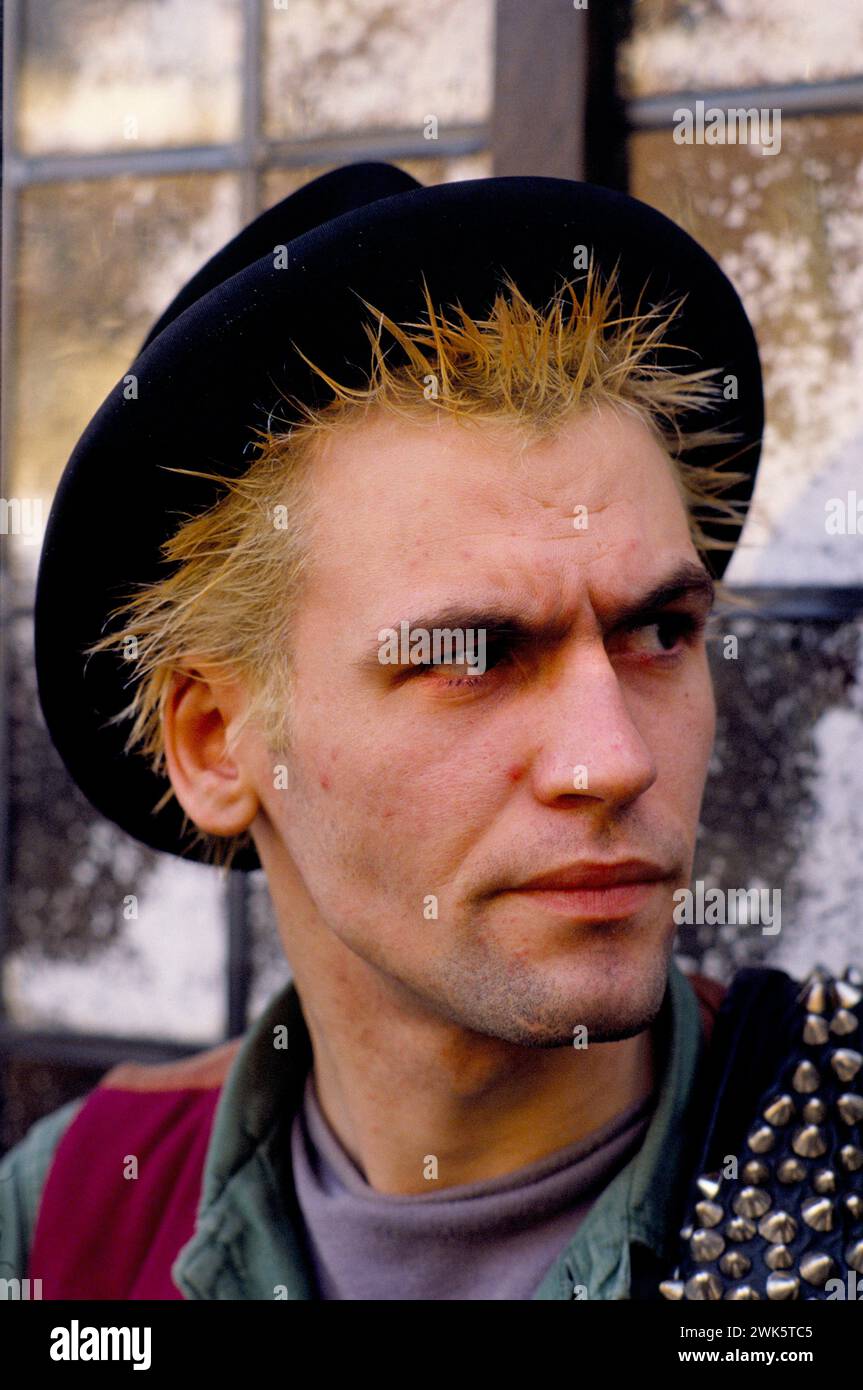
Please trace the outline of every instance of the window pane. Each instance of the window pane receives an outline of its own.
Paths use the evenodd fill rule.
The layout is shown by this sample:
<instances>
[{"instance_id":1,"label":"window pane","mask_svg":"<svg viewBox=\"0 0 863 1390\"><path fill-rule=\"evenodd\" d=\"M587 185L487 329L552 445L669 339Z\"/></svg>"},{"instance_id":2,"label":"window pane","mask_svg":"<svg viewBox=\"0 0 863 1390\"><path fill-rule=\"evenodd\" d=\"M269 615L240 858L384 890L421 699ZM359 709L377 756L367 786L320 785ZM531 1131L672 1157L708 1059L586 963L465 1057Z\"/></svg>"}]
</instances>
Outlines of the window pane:
<instances>
[{"instance_id":1,"label":"window pane","mask_svg":"<svg viewBox=\"0 0 863 1390\"><path fill-rule=\"evenodd\" d=\"M763 898L780 932L763 933L763 923L680 926L679 949L708 973L726 980L746 963L765 963L801 978L819 961L840 974L848 963L860 964L860 845L863 838L863 768L857 752L863 739L863 707L853 681L863 666L863 620L819 623L776 621L723 615L720 632L737 636L739 659L724 660L724 641L709 644L719 713L717 739L702 807L702 825L692 880L709 887L781 890L781 899Z\"/></svg>"},{"instance_id":2,"label":"window pane","mask_svg":"<svg viewBox=\"0 0 863 1390\"><path fill-rule=\"evenodd\" d=\"M630 146L632 192L686 226L720 261L743 297L762 348L768 421L755 509L729 570L731 582L855 584L863 582L863 518L858 531L850 514L849 493L860 489L863 468L863 280L863 116L787 120L781 127L781 153L765 157L754 145L675 145L671 131L636 134Z\"/></svg>"},{"instance_id":3,"label":"window pane","mask_svg":"<svg viewBox=\"0 0 863 1390\"><path fill-rule=\"evenodd\" d=\"M225 142L238 138L243 19L239 0L107 0L28 0L21 6L22 48L17 97L17 139L20 151L29 155L69 152L76 153Z\"/></svg>"},{"instance_id":4,"label":"window pane","mask_svg":"<svg viewBox=\"0 0 863 1390\"><path fill-rule=\"evenodd\" d=\"M442 135L447 123L476 123L487 119L491 104L493 0L429 0L419 5L396 4L391 0L290 0L285 7L265 7L266 127L269 137L286 139L383 128L424 128L428 117L436 117Z\"/></svg>"},{"instance_id":5,"label":"window pane","mask_svg":"<svg viewBox=\"0 0 863 1390\"><path fill-rule=\"evenodd\" d=\"M234 174L137 179L127 178L33 186L22 193L18 228L19 246L16 278L17 320L13 353L17 377L14 396L12 490L15 496L50 498L67 459L85 425L135 355L146 332L185 280L240 227L239 189Z\"/></svg>"},{"instance_id":6,"label":"window pane","mask_svg":"<svg viewBox=\"0 0 863 1390\"><path fill-rule=\"evenodd\" d=\"M69 778L48 737L38 710L32 651L32 620L24 615L11 623L5 652L9 670L11 883L15 886L9 900L11 939L2 974L3 997L11 1021L22 1027L66 1028L88 1032L206 1042L219 1041L224 1025L225 920L219 871L154 853L97 815Z\"/></svg>"},{"instance_id":7,"label":"window pane","mask_svg":"<svg viewBox=\"0 0 863 1390\"><path fill-rule=\"evenodd\" d=\"M633 31L619 52L619 72L624 91L632 96L696 89L831 79L863 73L863 9L858 0L832 0L827 4L815 4L808 0L696 0L635 0L633 7Z\"/></svg>"}]
</instances>

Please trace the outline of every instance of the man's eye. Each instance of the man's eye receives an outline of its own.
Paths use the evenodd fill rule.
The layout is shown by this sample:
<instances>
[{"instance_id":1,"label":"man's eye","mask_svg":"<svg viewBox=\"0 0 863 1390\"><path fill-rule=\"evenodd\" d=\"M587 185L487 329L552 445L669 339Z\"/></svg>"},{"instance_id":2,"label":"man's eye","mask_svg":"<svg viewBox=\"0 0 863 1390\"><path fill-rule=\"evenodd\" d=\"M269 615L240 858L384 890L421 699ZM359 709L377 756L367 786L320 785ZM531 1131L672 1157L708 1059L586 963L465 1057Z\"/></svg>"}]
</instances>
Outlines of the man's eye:
<instances>
[{"instance_id":1,"label":"man's eye","mask_svg":"<svg viewBox=\"0 0 863 1390\"><path fill-rule=\"evenodd\" d=\"M702 625L694 615L687 613L674 613L661 616L628 631L625 635L625 644L628 649L639 654L660 656L674 653L700 630Z\"/></svg>"}]
</instances>

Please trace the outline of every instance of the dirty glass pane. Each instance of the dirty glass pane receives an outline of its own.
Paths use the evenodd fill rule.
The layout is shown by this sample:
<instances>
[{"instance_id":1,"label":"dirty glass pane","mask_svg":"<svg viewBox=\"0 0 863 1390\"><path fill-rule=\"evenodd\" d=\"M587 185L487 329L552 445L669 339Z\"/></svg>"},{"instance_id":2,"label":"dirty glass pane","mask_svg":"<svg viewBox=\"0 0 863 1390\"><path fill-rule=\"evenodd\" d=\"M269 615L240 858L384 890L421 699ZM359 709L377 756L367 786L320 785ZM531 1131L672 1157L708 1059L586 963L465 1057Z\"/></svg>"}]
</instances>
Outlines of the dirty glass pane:
<instances>
[{"instance_id":1,"label":"dirty glass pane","mask_svg":"<svg viewBox=\"0 0 863 1390\"><path fill-rule=\"evenodd\" d=\"M863 886L860 846L863 841L863 768L858 751L863 741L863 618L847 622L784 622L737 615L718 620L720 640L709 644L719 712L716 747L702 809L700 841L692 879L708 888L778 890L782 897L765 899L770 908L780 907L766 933L764 923L679 926L678 944L682 955L716 978L726 980L741 965L763 963L802 978L817 961L840 973L848 963L863 963L859 905ZM737 637L736 656L724 656L735 649L720 639L729 634Z\"/></svg>"},{"instance_id":2,"label":"dirty glass pane","mask_svg":"<svg viewBox=\"0 0 863 1390\"><path fill-rule=\"evenodd\" d=\"M63 467L83 428L133 358L148 329L187 278L240 227L240 203L236 176L228 174L137 179L123 178L30 186L21 196L14 289L17 310L12 349L15 371L10 479L13 495L45 498L44 514Z\"/></svg>"},{"instance_id":3,"label":"dirty glass pane","mask_svg":"<svg viewBox=\"0 0 863 1390\"><path fill-rule=\"evenodd\" d=\"M406 5L395 0L291 0L266 6L264 31L266 135L280 140L384 128L424 128L432 117L443 135L446 125L481 122L489 116L492 86L493 0L430 0L418 5Z\"/></svg>"},{"instance_id":4,"label":"dirty glass pane","mask_svg":"<svg viewBox=\"0 0 863 1390\"><path fill-rule=\"evenodd\" d=\"M741 294L759 338L765 373L768 426L754 512L728 571L731 582L853 584L863 582L863 516L856 522L854 490L863 503L863 264L863 116L790 119L781 123L778 153L765 156L755 144L675 144L672 130L638 134L630 142L631 191L688 228L719 260Z\"/></svg>"},{"instance_id":5,"label":"dirty glass pane","mask_svg":"<svg viewBox=\"0 0 863 1390\"><path fill-rule=\"evenodd\" d=\"M16 98L16 135L19 151L28 155L93 152L227 142L238 138L242 52L242 4L237 0L102 0L28 0L20 5L22 46Z\"/></svg>"},{"instance_id":6,"label":"dirty glass pane","mask_svg":"<svg viewBox=\"0 0 863 1390\"><path fill-rule=\"evenodd\" d=\"M863 67L863 9L857 0L832 0L826 5L806 0L694 0L632 0L633 29L619 51L619 75L624 92L635 97L665 92L773 83L825 80L859 75Z\"/></svg>"},{"instance_id":7,"label":"dirty glass pane","mask_svg":"<svg viewBox=\"0 0 863 1390\"><path fill-rule=\"evenodd\" d=\"M393 158L386 161L403 169L424 185L429 186L445 182L487 177L492 173L491 152L483 152L475 155L443 159L409 159ZM266 171L263 180L263 207L269 207L336 165L298 168L272 168Z\"/></svg>"},{"instance_id":8,"label":"dirty glass pane","mask_svg":"<svg viewBox=\"0 0 863 1390\"><path fill-rule=\"evenodd\" d=\"M13 888L8 901L10 940L2 971L3 1003L11 1021L20 1027L56 1029L209 1043L223 1037L225 946L224 890L217 870L152 852L97 815L69 778L48 737L39 712L32 654L32 619L26 613L11 622L6 646L10 751L10 875Z\"/></svg>"}]
</instances>

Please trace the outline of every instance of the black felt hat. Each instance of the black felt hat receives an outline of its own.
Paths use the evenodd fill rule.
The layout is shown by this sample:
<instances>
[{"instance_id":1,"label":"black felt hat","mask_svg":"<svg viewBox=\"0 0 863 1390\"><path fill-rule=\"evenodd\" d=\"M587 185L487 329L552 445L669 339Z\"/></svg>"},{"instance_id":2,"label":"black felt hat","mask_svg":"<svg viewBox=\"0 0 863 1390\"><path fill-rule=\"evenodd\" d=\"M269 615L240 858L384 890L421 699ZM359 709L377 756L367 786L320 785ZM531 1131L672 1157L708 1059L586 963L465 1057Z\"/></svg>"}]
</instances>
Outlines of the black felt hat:
<instances>
[{"instance_id":1,"label":"black felt hat","mask_svg":"<svg viewBox=\"0 0 863 1390\"><path fill-rule=\"evenodd\" d=\"M257 436L274 410L285 420L285 396L321 404L327 389L294 348L339 380L360 383L370 352L359 295L399 322L423 317L422 280L440 305L459 303L471 314L486 314L507 275L537 308L545 306L564 279L578 279L573 250L583 245L604 273L616 268L624 308L633 307L646 284L642 306L687 295L673 337L691 351L680 362L687 370L715 366L737 378L737 395L711 416L711 424L739 432L734 468L748 475L729 495L747 504L753 488L763 425L761 374L755 337L735 289L710 255L666 216L629 196L580 182L536 177L491 178L424 187L394 166L358 163L316 179L258 217L186 284L150 332L139 354L97 412L70 457L52 505L41 554L35 605L36 666L41 704L50 734L75 782L102 814L151 847L201 859L175 799L152 814L167 786L140 755L124 753L127 725L105 723L129 702L129 664L109 651L85 659L84 649L105 635L106 616L136 585L156 582L168 573L159 550L185 516L203 511L219 497L219 486L163 468L197 457L201 469L232 477L250 466ZM253 845L239 853L231 866L244 871L259 866ZM730 552L712 552L714 574L723 573ZM690 462L717 463L720 453L687 454ZM736 542L738 530L725 525L720 534Z\"/></svg>"}]
</instances>

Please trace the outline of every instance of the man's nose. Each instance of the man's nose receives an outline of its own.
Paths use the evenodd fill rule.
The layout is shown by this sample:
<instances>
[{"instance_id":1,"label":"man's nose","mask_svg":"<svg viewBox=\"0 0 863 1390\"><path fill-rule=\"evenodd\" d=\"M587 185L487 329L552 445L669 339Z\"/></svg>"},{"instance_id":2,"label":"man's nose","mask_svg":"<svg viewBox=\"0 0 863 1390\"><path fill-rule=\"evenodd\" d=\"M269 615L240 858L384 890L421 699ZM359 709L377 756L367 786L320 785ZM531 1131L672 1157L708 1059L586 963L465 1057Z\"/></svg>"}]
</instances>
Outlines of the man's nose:
<instances>
[{"instance_id":1,"label":"man's nose","mask_svg":"<svg viewBox=\"0 0 863 1390\"><path fill-rule=\"evenodd\" d=\"M573 803L590 800L618 808L634 801L652 785L658 773L654 757L635 721L617 673L601 641L584 644L567 656L541 693L533 725L537 750L532 764L534 793L546 804Z\"/></svg>"}]
</instances>

